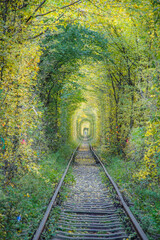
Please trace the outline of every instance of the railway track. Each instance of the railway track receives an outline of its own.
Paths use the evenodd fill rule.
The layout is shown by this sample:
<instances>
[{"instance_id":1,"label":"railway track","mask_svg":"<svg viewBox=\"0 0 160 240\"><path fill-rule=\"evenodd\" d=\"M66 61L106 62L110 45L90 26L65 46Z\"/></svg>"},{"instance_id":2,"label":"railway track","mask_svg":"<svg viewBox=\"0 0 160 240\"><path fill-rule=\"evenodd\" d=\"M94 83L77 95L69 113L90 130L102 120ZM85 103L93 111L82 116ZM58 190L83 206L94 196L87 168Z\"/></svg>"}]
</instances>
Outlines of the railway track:
<instances>
[{"instance_id":1,"label":"railway track","mask_svg":"<svg viewBox=\"0 0 160 240\"><path fill-rule=\"evenodd\" d=\"M45 239L40 237L42 233L52 208L56 201L56 199L68 170L71 163L73 163L73 172L75 179L75 184L70 186L70 190L68 196L60 205L60 213L53 236L51 236L50 240L61 240L65 239L76 240L100 240L104 239L109 240L118 240L139 239L146 240L148 239L123 199L123 198L116 185L106 170L103 164L94 151L86 141L81 144L81 145L73 154L51 201L45 214L32 240ZM107 184L102 182L101 170L107 175L108 180ZM117 203L117 196L119 204L115 204L114 199L116 195L116 201ZM114 194L110 192L111 187ZM50 218L54 218L53 214Z\"/></svg>"}]
</instances>

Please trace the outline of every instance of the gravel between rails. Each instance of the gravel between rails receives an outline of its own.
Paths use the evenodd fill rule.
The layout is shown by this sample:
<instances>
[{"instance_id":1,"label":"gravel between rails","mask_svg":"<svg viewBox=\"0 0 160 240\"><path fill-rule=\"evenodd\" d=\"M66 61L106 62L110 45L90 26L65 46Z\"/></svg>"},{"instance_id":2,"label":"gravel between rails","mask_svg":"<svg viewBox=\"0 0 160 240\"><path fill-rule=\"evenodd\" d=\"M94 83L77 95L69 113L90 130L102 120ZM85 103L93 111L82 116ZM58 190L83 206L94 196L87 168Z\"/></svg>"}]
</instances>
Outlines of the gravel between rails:
<instances>
[{"instance_id":1,"label":"gravel between rails","mask_svg":"<svg viewBox=\"0 0 160 240\"><path fill-rule=\"evenodd\" d=\"M70 186L70 190L67 199L62 203L60 217L58 222L58 226L56 230L54 240L70 239L74 239L85 240L85 239L96 240L106 239L111 240L120 240L129 239L125 231L123 224L119 218L117 211L109 196L107 187L102 181L99 167L96 163L89 149L89 145L87 143L83 143L79 149L74 163L73 170L73 174L75 178L75 183Z\"/></svg>"}]
</instances>

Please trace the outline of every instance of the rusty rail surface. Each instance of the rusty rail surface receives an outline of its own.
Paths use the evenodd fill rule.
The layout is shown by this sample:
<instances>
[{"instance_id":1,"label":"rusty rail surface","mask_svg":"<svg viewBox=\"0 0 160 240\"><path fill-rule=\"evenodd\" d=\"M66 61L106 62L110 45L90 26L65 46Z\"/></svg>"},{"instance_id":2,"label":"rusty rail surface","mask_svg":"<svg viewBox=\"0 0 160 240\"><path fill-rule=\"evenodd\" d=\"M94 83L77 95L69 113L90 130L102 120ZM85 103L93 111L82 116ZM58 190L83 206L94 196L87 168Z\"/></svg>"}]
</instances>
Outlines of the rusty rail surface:
<instances>
[{"instance_id":1,"label":"rusty rail surface","mask_svg":"<svg viewBox=\"0 0 160 240\"><path fill-rule=\"evenodd\" d=\"M129 208L125 202L122 195L119 190L116 184L111 177L107 171L104 165L93 149L91 145L90 144L90 149L92 153L95 158L96 161L100 163L103 169L107 176L114 188L124 209L126 213L130 219L132 223L135 230L140 238L140 239L144 240L148 240L147 236L146 235L140 226L138 222Z\"/></svg>"},{"instance_id":2,"label":"rusty rail surface","mask_svg":"<svg viewBox=\"0 0 160 240\"><path fill-rule=\"evenodd\" d=\"M63 174L61 179L56 189L48 206L43 218L40 223L38 228L35 233L32 239L33 240L39 240L40 237L44 229L44 228L49 216L54 203L55 203L55 201L57 197L61 187L64 181L66 175L70 166L71 162L72 162L79 147L79 144L78 146L74 152L73 153Z\"/></svg>"}]
</instances>

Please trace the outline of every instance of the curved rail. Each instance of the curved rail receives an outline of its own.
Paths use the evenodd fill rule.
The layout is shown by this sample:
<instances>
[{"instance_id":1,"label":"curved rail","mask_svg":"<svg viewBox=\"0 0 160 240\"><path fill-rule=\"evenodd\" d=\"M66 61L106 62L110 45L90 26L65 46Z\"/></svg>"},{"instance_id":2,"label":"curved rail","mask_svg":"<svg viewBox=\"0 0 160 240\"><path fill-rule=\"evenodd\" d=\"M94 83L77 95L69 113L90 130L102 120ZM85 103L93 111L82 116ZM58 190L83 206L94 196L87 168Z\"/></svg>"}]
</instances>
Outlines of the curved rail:
<instances>
[{"instance_id":1,"label":"curved rail","mask_svg":"<svg viewBox=\"0 0 160 240\"><path fill-rule=\"evenodd\" d=\"M43 218L40 223L38 228L33 237L32 240L39 240L40 237L42 233L46 223L49 216L54 203L55 203L55 201L57 197L64 180L65 177L67 173L71 163L72 162L79 147L79 144L78 146L74 152L73 153L63 174L61 179L56 189L48 206Z\"/></svg>"},{"instance_id":2,"label":"curved rail","mask_svg":"<svg viewBox=\"0 0 160 240\"><path fill-rule=\"evenodd\" d=\"M116 191L120 201L126 213L130 219L137 233L140 238L140 239L144 240L148 240L147 236L146 235L135 218L134 216L125 202L117 186L107 171L104 165L91 146L90 144L90 149L92 153L95 158L96 161L100 163L104 171L109 179L115 190Z\"/></svg>"}]
</instances>

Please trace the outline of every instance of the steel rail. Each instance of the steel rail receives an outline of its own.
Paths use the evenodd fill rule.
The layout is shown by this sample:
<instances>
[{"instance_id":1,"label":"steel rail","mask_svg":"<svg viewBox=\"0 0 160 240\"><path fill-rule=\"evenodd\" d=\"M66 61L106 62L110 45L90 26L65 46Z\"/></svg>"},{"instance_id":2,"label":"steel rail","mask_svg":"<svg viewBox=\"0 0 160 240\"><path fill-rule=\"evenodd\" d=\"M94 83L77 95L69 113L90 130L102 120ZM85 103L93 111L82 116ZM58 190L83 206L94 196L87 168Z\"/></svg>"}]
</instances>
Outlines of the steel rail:
<instances>
[{"instance_id":1,"label":"steel rail","mask_svg":"<svg viewBox=\"0 0 160 240\"><path fill-rule=\"evenodd\" d=\"M78 146L74 152L73 153L63 174L61 179L56 189L48 206L43 218L40 223L38 228L35 233L32 239L33 240L39 240L40 237L44 229L46 223L50 214L51 210L53 206L53 204L54 204L59 192L64 180L70 166L71 162L72 162L79 147L79 144Z\"/></svg>"},{"instance_id":2,"label":"steel rail","mask_svg":"<svg viewBox=\"0 0 160 240\"><path fill-rule=\"evenodd\" d=\"M93 149L91 145L90 144L90 149L93 155L98 161L101 165L108 178L113 186L118 196L123 208L130 219L137 233L141 240L148 240L148 239L146 235L140 226L138 222L129 208L125 202L122 195L119 190L116 184L111 177L107 171L104 165Z\"/></svg>"}]
</instances>

